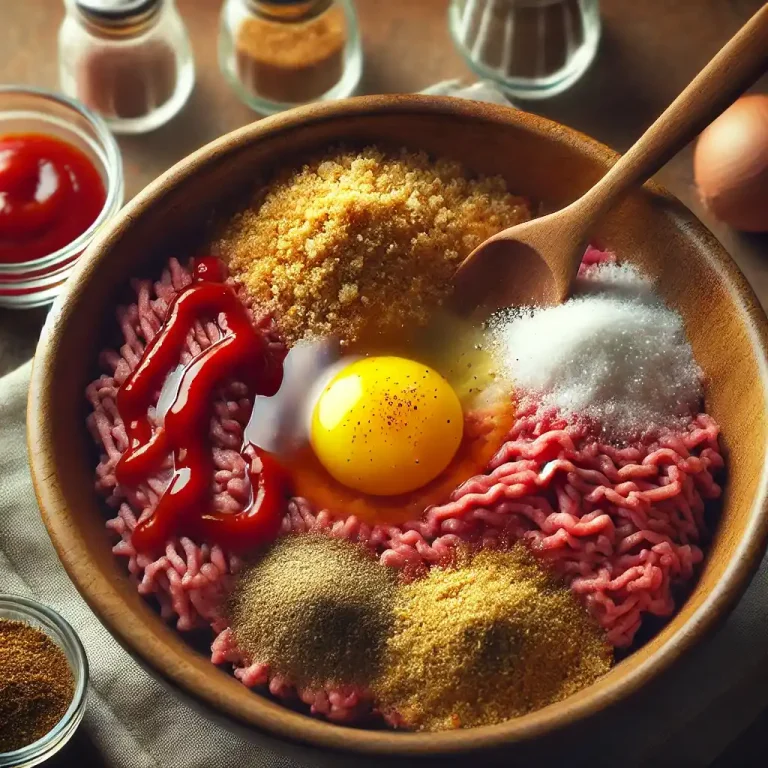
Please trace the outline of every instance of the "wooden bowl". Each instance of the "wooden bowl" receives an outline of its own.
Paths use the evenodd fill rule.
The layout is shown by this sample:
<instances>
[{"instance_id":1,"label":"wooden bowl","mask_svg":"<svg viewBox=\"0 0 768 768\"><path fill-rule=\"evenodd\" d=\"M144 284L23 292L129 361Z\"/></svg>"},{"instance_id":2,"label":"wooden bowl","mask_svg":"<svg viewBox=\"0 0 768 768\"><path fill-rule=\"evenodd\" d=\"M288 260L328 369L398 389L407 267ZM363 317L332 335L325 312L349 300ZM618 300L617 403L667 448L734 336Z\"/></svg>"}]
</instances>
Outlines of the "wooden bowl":
<instances>
[{"instance_id":1,"label":"wooden bowl","mask_svg":"<svg viewBox=\"0 0 768 768\"><path fill-rule=\"evenodd\" d=\"M598 240L655 277L664 300L681 312L697 359L707 376L706 407L720 424L729 470L721 520L697 586L678 613L658 635L589 688L564 701L500 725L444 733L416 734L346 728L296 713L248 690L197 652L139 596L122 563L111 554L103 505L93 489L94 451L85 427L85 386L97 372L97 354L113 325L115 298L131 276L156 274L167 256L183 254L194 222L203 219L231 192L277 164L294 162L299 154L342 140L403 145L458 159L475 172L504 175L511 190L553 208L571 202L595 182L616 159L616 154L596 141L550 121L512 109L445 98L412 95L361 98L299 109L254 123L213 142L176 165L126 206L93 242L50 315L38 347L29 397L28 442L33 481L44 520L67 572L98 617L130 652L160 677L230 721L295 742L371 755L433 755L491 749L540 736L611 706L669 667L725 615L745 588L763 552L768 526L766 511L768 424L766 417L768 324L749 286L722 247L685 207L658 186L648 184L605 217Z\"/></svg>"}]
</instances>

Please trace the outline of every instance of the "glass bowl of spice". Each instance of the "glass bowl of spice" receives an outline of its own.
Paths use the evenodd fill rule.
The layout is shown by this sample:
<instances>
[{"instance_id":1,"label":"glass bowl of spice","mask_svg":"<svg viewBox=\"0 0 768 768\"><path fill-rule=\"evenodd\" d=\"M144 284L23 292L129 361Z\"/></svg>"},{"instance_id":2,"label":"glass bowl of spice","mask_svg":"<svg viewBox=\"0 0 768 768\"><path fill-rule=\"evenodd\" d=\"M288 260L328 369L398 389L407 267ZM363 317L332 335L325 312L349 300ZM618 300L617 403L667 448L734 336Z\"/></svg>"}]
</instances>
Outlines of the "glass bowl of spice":
<instances>
[{"instance_id":1,"label":"glass bowl of spice","mask_svg":"<svg viewBox=\"0 0 768 768\"><path fill-rule=\"evenodd\" d=\"M104 223L114 215L122 205L124 192L122 162L118 146L102 119L77 102L61 95L26 86L0 86L0 307L29 308L52 303L78 258Z\"/></svg>"},{"instance_id":2,"label":"glass bowl of spice","mask_svg":"<svg viewBox=\"0 0 768 768\"><path fill-rule=\"evenodd\" d=\"M88 663L84 648L73 629L61 616L37 601L16 595L0 595L0 768L16 768L38 765L62 749L76 731L85 713Z\"/></svg>"}]
</instances>

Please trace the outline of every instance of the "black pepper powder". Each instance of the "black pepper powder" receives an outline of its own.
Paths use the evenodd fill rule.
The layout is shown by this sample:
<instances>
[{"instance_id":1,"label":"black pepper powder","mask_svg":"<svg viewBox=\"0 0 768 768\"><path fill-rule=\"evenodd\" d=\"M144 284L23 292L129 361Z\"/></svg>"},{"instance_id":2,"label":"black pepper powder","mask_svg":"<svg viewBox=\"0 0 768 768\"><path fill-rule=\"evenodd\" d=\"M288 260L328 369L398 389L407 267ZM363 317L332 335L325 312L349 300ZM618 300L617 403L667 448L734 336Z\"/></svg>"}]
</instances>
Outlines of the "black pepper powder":
<instances>
[{"instance_id":1,"label":"black pepper powder","mask_svg":"<svg viewBox=\"0 0 768 768\"><path fill-rule=\"evenodd\" d=\"M323 535L301 534L282 537L255 562L241 573L230 600L229 615L236 640L253 662L265 662L298 685L351 684L365 685L378 670L385 642L394 620L392 609L397 579L392 570L379 564L373 556L360 545Z\"/></svg>"}]
</instances>

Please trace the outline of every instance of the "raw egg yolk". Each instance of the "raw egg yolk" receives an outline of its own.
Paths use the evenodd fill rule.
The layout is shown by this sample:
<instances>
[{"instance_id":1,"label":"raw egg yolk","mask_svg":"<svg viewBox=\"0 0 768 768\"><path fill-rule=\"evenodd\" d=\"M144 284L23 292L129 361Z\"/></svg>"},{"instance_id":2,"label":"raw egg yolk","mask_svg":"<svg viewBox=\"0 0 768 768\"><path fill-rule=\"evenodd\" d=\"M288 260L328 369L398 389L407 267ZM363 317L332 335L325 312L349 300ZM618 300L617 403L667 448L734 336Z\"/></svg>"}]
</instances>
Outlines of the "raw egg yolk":
<instances>
[{"instance_id":1,"label":"raw egg yolk","mask_svg":"<svg viewBox=\"0 0 768 768\"><path fill-rule=\"evenodd\" d=\"M318 459L332 477L344 485L371 495L397 495L420 488L442 472L450 462L461 443L463 431L463 411L457 395L445 379L428 366L404 358L384 356L365 358L352 363L335 376L322 392L313 411L311 427L311 443Z\"/></svg>"}]
</instances>

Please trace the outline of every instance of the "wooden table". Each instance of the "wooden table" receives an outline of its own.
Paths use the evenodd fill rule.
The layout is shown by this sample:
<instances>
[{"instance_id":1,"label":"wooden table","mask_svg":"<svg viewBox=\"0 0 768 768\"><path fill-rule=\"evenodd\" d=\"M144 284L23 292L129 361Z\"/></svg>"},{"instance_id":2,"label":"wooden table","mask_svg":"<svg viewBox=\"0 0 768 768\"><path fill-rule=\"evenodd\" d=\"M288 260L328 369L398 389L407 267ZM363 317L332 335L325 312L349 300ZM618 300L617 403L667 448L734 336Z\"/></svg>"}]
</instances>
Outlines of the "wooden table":
<instances>
[{"instance_id":1,"label":"wooden table","mask_svg":"<svg viewBox=\"0 0 768 768\"><path fill-rule=\"evenodd\" d=\"M603 37L597 59L586 75L570 91L547 102L536 102L527 108L574 127L621 151L626 149L745 20L761 6L761 0L602 0ZM120 138L129 198L173 163L210 140L258 117L235 99L217 68L216 31L221 0L178 0L192 38L197 66L197 85L188 105L170 124L147 136ZM356 0L362 31L365 65L362 93L412 92L448 78L474 79L454 49L447 32L446 0ZM0 1L0 82L57 87L56 35L62 14L61 4L48 0ZM768 307L768 236L742 236L715 222L701 208L692 184L690 146L673 159L660 173L658 179L686 203L719 237L755 288L764 307ZM0 311L0 373L30 356L45 313ZM58 765L99 765L98 757L82 731ZM738 699L749 698L757 708L768 706L768 690L745 681L739 689ZM768 93L766 77L755 89Z\"/></svg>"}]
</instances>

